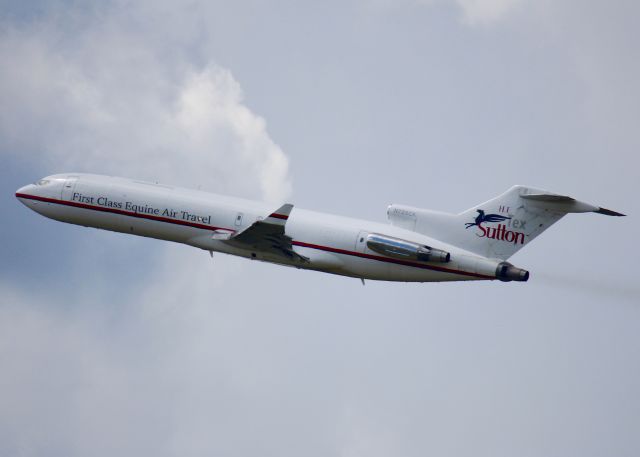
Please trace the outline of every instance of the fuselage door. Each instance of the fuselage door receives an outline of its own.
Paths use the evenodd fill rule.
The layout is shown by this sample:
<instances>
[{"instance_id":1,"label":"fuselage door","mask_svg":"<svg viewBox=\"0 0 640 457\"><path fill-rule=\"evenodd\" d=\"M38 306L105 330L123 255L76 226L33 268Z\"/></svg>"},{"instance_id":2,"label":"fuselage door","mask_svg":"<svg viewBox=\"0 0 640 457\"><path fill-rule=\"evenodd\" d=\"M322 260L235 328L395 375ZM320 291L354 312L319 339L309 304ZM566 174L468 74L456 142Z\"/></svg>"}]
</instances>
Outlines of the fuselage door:
<instances>
[{"instance_id":1,"label":"fuselage door","mask_svg":"<svg viewBox=\"0 0 640 457\"><path fill-rule=\"evenodd\" d=\"M72 200L73 194L77 181L78 177L68 177L62 187L61 194L61 199L69 201Z\"/></svg>"}]
</instances>

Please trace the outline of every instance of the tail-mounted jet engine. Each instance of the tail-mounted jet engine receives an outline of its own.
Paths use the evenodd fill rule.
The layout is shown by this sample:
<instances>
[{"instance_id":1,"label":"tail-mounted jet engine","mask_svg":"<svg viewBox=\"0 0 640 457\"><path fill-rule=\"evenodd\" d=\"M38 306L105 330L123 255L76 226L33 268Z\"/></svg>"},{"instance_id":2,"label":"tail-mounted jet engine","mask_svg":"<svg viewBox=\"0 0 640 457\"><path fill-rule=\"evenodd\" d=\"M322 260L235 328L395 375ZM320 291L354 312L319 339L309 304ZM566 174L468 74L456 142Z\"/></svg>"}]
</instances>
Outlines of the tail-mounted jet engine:
<instances>
[{"instance_id":1,"label":"tail-mounted jet engine","mask_svg":"<svg viewBox=\"0 0 640 457\"><path fill-rule=\"evenodd\" d=\"M396 238L382 235L369 234L366 243L369 249L376 252L393 258L405 260L414 260L428 262L437 262L444 263L450 261L450 254L445 251L427 246Z\"/></svg>"},{"instance_id":2,"label":"tail-mounted jet engine","mask_svg":"<svg viewBox=\"0 0 640 457\"><path fill-rule=\"evenodd\" d=\"M514 281L521 281L526 282L529 278L529 273L528 271L514 266L508 262L502 262L497 266L496 273L496 277L500 280L505 282Z\"/></svg>"}]
</instances>

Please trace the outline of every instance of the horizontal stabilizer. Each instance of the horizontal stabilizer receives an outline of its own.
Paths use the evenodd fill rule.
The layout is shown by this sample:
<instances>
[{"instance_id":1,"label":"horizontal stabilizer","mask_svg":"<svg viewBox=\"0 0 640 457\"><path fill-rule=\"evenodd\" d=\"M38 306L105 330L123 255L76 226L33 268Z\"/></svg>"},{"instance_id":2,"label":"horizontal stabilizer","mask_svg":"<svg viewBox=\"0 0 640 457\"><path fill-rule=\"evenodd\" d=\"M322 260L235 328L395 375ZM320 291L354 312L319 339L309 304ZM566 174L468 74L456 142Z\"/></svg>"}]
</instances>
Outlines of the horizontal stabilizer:
<instances>
[{"instance_id":1,"label":"horizontal stabilizer","mask_svg":"<svg viewBox=\"0 0 640 457\"><path fill-rule=\"evenodd\" d=\"M622 217L627 215L617 212L607 209L600 207L598 210L594 211L594 212L605 215L612 216Z\"/></svg>"},{"instance_id":2,"label":"horizontal stabilizer","mask_svg":"<svg viewBox=\"0 0 640 457\"><path fill-rule=\"evenodd\" d=\"M531 202L535 202L550 210L554 210L565 213L593 212L610 216L625 216L624 214L579 201L571 197L567 196L549 193L528 193L525 191L519 196L523 199Z\"/></svg>"},{"instance_id":3,"label":"horizontal stabilizer","mask_svg":"<svg viewBox=\"0 0 640 457\"><path fill-rule=\"evenodd\" d=\"M552 194L524 194L520 196L525 199L544 202L563 202L567 203L576 201L574 198L567 196Z\"/></svg>"}]
</instances>

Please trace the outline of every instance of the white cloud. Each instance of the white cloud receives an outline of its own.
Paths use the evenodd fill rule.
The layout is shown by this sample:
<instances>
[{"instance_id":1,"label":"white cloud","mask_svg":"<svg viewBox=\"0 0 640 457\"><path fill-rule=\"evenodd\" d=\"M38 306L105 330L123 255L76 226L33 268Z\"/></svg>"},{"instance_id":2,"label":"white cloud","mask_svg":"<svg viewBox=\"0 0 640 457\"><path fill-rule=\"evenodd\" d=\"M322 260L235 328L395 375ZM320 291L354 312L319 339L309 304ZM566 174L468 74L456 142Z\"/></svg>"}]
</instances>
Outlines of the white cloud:
<instances>
[{"instance_id":1,"label":"white cloud","mask_svg":"<svg viewBox=\"0 0 640 457\"><path fill-rule=\"evenodd\" d=\"M64 287L42 293L16 285L0 284L0 397L0 454L21 455L130 455L134 454L183 455L184 450L202 453L220 446L221 440L211 440L211 425L240 434L224 424L233 399L240 402L244 391L254 389L254 373L220 370L220 364L234 366L228 343L237 337L229 332L229 317L224 316L233 294L220 286L239 277L243 260L222 256L213 262L206 253L157 241L153 253L128 268L145 270L144 282L138 289L119 283L123 273L102 268L98 260L105 245L117 245L118 239L95 231L84 236L94 242L70 247L69 257L83 257L69 277L91 277L92 286L75 289ZM43 174L67 171L104 173L148 179L270 201L278 205L291 195L287 156L268 134L265 120L245 105L241 87L230 71L213 62L195 66L185 53L168 54L169 45L155 34L140 33L130 21L127 8L114 7L97 14L70 18L63 13L48 15L45 20L0 28L0 148ZM113 304L112 287L130 288L123 296L124 303ZM216 392L208 390L218 382Z\"/></svg>"},{"instance_id":2,"label":"white cloud","mask_svg":"<svg viewBox=\"0 0 640 457\"><path fill-rule=\"evenodd\" d=\"M212 150L211 154L220 162L211 168L222 168L226 175L240 174L242 182L248 177L258 181L265 199L273 202L282 201L290 192L290 186L287 174L288 170L288 160L277 145L267 136L265 120L255 114L242 104L242 92L240 86L233 78L230 71L211 66L203 71L189 75L179 97L179 107L172 121L181 127L182 138L186 144L191 145L205 156L207 150ZM235 171L225 166L226 156L231 150L236 156L233 164Z\"/></svg>"},{"instance_id":3,"label":"white cloud","mask_svg":"<svg viewBox=\"0 0 640 457\"><path fill-rule=\"evenodd\" d=\"M242 195L280 203L291 193L287 157L267 133L265 121L244 105L241 87L228 70L211 63L199 69L180 59L160 59L154 43L144 41L108 18L105 24L91 24L71 43L59 24L36 25L5 31L0 46L0 96L12 110L4 110L0 119L0 135L4 148L23 154L30 150L30 156L22 159L41 164L50 172L87 171L136 177Z\"/></svg>"}]
</instances>

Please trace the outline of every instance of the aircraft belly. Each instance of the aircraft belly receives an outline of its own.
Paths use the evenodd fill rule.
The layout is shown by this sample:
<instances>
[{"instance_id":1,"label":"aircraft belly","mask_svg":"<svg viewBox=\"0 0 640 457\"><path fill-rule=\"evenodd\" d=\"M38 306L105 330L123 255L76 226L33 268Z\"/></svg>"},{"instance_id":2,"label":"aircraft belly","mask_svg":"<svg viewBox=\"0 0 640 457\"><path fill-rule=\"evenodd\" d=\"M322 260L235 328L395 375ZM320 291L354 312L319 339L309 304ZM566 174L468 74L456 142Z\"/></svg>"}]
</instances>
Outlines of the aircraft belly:
<instances>
[{"instance_id":1,"label":"aircraft belly","mask_svg":"<svg viewBox=\"0 0 640 457\"><path fill-rule=\"evenodd\" d=\"M396 266L392 266L389 273L389 280L403 282L433 282L450 281L471 280L476 278L453 273L406 266L398 265Z\"/></svg>"}]
</instances>

